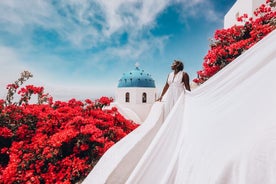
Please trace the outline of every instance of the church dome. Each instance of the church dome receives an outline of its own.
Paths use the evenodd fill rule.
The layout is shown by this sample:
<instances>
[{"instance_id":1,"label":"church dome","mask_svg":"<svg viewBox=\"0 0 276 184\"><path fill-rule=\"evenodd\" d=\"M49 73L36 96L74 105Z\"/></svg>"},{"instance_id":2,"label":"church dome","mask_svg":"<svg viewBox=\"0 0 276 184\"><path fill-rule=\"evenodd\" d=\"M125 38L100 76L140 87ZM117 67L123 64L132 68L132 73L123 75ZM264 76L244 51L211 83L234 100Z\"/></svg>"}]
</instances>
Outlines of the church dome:
<instances>
[{"instance_id":1,"label":"church dome","mask_svg":"<svg viewBox=\"0 0 276 184\"><path fill-rule=\"evenodd\" d=\"M118 88L129 87L142 87L151 88L155 88L155 81L154 81L149 73L145 73L145 71L140 69L137 65L135 69L130 71L131 72L124 73L120 80L119 79Z\"/></svg>"}]
</instances>

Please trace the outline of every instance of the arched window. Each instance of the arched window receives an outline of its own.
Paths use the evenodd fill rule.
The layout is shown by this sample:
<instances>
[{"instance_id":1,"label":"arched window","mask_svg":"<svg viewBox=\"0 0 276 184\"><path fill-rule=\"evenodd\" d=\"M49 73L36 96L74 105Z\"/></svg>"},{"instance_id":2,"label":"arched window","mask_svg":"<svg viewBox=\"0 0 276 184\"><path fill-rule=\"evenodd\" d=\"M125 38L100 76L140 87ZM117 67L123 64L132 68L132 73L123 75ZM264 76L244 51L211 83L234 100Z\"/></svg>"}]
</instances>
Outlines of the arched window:
<instances>
[{"instance_id":1,"label":"arched window","mask_svg":"<svg viewBox=\"0 0 276 184\"><path fill-rule=\"evenodd\" d=\"M142 95L142 103L146 103L147 101L147 94L144 92Z\"/></svg>"},{"instance_id":2,"label":"arched window","mask_svg":"<svg viewBox=\"0 0 276 184\"><path fill-rule=\"evenodd\" d=\"M125 102L128 102L126 103L130 102L130 96L129 92L126 92L125 97Z\"/></svg>"}]
</instances>

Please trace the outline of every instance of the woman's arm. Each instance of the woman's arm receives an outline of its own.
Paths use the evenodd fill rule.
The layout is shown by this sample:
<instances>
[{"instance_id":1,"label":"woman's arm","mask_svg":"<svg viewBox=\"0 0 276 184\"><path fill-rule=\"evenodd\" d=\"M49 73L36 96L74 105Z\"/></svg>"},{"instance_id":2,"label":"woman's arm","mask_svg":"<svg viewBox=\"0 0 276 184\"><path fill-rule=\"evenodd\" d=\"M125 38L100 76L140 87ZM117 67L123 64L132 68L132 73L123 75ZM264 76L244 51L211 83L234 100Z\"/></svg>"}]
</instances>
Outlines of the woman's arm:
<instances>
[{"instance_id":1,"label":"woman's arm","mask_svg":"<svg viewBox=\"0 0 276 184\"><path fill-rule=\"evenodd\" d=\"M186 90L187 90L191 91L190 86L189 79L189 75L185 72L183 72L183 76L182 81L184 83Z\"/></svg>"},{"instance_id":2,"label":"woman's arm","mask_svg":"<svg viewBox=\"0 0 276 184\"><path fill-rule=\"evenodd\" d=\"M164 95L169 87L168 83L166 81L166 83L162 91L160 98L159 97L158 101L161 101L163 96L164 96Z\"/></svg>"},{"instance_id":3,"label":"woman's arm","mask_svg":"<svg viewBox=\"0 0 276 184\"><path fill-rule=\"evenodd\" d=\"M168 82L167 81L165 85L163 88L161 95L157 100L157 101L161 101L163 97L167 90L168 90L169 86ZM168 79L166 80L168 81Z\"/></svg>"}]
</instances>

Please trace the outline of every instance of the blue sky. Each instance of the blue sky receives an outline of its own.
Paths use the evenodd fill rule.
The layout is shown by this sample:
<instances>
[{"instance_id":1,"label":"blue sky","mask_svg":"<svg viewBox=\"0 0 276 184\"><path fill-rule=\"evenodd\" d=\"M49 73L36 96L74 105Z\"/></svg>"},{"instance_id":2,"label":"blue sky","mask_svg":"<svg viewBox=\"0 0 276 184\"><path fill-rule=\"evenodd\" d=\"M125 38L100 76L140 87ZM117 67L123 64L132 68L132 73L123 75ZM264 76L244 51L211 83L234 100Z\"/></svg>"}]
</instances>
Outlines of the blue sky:
<instances>
[{"instance_id":1,"label":"blue sky","mask_svg":"<svg viewBox=\"0 0 276 184\"><path fill-rule=\"evenodd\" d=\"M234 0L135 0L13 0L0 0L0 7L0 98L4 98L6 93L5 85L11 83L17 79L22 71L28 70L35 76L26 83L45 87L45 91L49 93L57 100L95 98L103 96L113 96L119 80L123 73L133 69L136 62L140 62L140 68L151 74L155 81L158 91L161 91L170 70L170 65L175 58L184 61L185 70L189 73L191 80L196 77L196 72L202 68L203 59L209 48L209 39L213 37L215 29L222 29L224 16L234 3Z\"/></svg>"}]
</instances>

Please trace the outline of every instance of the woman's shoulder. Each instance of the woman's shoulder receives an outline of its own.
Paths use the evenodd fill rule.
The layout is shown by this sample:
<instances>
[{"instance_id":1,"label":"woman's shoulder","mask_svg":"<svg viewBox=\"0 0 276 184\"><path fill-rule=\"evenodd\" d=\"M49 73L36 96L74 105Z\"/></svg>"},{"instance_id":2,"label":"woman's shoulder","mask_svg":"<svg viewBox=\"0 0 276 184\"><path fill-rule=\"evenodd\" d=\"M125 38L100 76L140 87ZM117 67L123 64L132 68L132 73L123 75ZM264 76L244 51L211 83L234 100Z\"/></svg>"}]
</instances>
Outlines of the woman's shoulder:
<instances>
[{"instance_id":1,"label":"woman's shoulder","mask_svg":"<svg viewBox=\"0 0 276 184\"><path fill-rule=\"evenodd\" d=\"M183 71L183 80L186 80L184 79L189 80L189 76L188 73Z\"/></svg>"},{"instance_id":2,"label":"woman's shoulder","mask_svg":"<svg viewBox=\"0 0 276 184\"><path fill-rule=\"evenodd\" d=\"M187 72L183 71L182 72L183 80L185 78L189 78L189 76Z\"/></svg>"},{"instance_id":3,"label":"woman's shoulder","mask_svg":"<svg viewBox=\"0 0 276 184\"><path fill-rule=\"evenodd\" d=\"M188 73L184 71L183 71L182 72L183 76L186 75L187 77Z\"/></svg>"}]
</instances>

